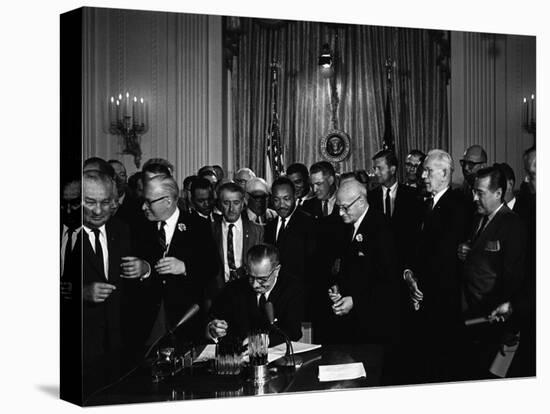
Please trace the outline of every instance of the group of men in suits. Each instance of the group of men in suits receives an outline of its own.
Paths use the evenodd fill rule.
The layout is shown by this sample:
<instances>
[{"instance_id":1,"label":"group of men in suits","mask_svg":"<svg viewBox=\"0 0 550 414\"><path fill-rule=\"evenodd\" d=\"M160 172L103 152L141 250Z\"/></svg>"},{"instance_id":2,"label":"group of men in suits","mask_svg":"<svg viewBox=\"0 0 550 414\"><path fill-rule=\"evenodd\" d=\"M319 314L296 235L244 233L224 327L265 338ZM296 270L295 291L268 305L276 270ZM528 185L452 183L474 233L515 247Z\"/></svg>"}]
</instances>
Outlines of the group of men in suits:
<instances>
[{"instance_id":1,"label":"group of men in suits","mask_svg":"<svg viewBox=\"0 0 550 414\"><path fill-rule=\"evenodd\" d=\"M483 378L505 334L532 336L534 273L534 219L535 176L533 150L526 153L526 171L530 172L513 206L523 212L521 219L508 205L514 197L509 188L515 179L503 164L485 168L486 155L476 147L467 150L461 164L471 199L460 189L452 189L453 159L443 150L412 151L406 159L406 183L398 183L398 161L393 151L383 150L373 156L374 176L379 185L373 189L358 174L337 175L331 162L320 161L308 168L299 162L288 167L285 175L268 184L247 168L239 170L232 182L212 167L204 168L187 181L188 192L183 203L170 164L156 160L141 171L139 196L127 185L126 172L120 161L95 158L85 161L82 178L68 181L62 191L62 300L67 304L82 301L84 372L93 378L100 363L116 372L115 356L124 353L127 360L136 362L151 343L179 324L186 311L198 305L200 312L175 334L180 341L219 340L226 336L244 337L251 329L270 327L265 315L266 302L272 302L278 324L293 341L301 338L301 323L308 320L313 326L313 341L323 343L384 343L393 359L392 383L402 383ZM468 330L464 321L484 317L490 322ZM81 255L83 274L79 279L77 266ZM82 219L78 201L82 189ZM519 368L517 372L532 375L531 371ZM283 340L273 334L272 342ZM73 305L71 315L79 313Z\"/></svg>"}]
</instances>

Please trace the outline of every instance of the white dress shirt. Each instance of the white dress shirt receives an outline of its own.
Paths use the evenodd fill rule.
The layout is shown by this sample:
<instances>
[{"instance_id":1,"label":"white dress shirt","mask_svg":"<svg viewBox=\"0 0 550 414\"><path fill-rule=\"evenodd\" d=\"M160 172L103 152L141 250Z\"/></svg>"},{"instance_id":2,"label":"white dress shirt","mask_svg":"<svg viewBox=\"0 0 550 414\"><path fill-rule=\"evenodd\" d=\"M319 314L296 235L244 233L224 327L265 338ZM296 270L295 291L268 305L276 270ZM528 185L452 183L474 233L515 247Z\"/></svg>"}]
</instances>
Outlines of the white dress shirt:
<instances>
[{"instance_id":1,"label":"white dress shirt","mask_svg":"<svg viewBox=\"0 0 550 414\"><path fill-rule=\"evenodd\" d=\"M397 189L398 185L397 180L390 188L389 186L390 192L390 207L391 209L390 216L393 216L393 213L395 209L395 202ZM382 202L384 213L385 215L386 213L386 206L385 201L386 203L387 192L388 188L386 186L382 185L382 196L383 198Z\"/></svg>"},{"instance_id":2,"label":"white dress shirt","mask_svg":"<svg viewBox=\"0 0 550 414\"><path fill-rule=\"evenodd\" d=\"M279 215L276 231L276 240L278 239L282 224L282 219ZM297 206L296 205L293 211L292 211L290 215L285 218L285 228L287 227L291 218L296 210Z\"/></svg>"},{"instance_id":3,"label":"white dress shirt","mask_svg":"<svg viewBox=\"0 0 550 414\"><path fill-rule=\"evenodd\" d=\"M174 234L175 229L177 225L180 213L178 207L174 212L169 218L165 220L166 224L164 228L165 233L166 237L166 252L168 251L170 244ZM159 221L157 224L157 229L160 231L161 222Z\"/></svg>"},{"instance_id":4,"label":"white dress shirt","mask_svg":"<svg viewBox=\"0 0 550 414\"><path fill-rule=\"evenodd\" d=\"M368 211L369 207L368 205L367 207L363 213L359 218L353 225L354 226L354 230L352 238L352 242L354 239L359 227L361 224Z\"/></svg>"},{"instance_id":5,"label":"white dress shirt","mask_svg":"<svg viewBox=\"0 0 550 414\"><path fill-rule=\"evenodd\" d=\"M515 197L511 199L507 204L508 208L509 207L512 211L514 207L516 202L516 197Z\"/></svg>"},{"instance_id":6,"label":"white dress shirt","mask_svg":"<svg viewBox=\"0 0 550 414\"><path fill-rule=\"evenodd\" d=\"M446 187L446 188L442 190L433 196L433 207L431 208L435 208L436 205L440 198L444 195L446 191L448 191L450 187Z\"/></svg>"},{"instance_id":7,"label":"white dress shirt","mask_svg":"<svg viewBox=\"0 0 550 414\"><path fill-rule=\"evenodd\" d=\"M108 265L109 261L109 257L105 225L102 225L99 229L100 235L99 233L100 244L102 249L104 265L104 271L105 277L108 281L109 269ZM92 249L95 254L95 235L89 227L83 226L84 231L87 233Z\"/></svg>"},{"instance_id":8,"label":"white dress shirt","mask_svg":"<svg viewBox=\"0 0 550 414\"><path fill-rule=\"evenodd\" d=\"M237 221L233 223L226 222L225 217L222 221L222 238L224 258L224 270L225 282L229 281L229 267L227 259L227 236L230 223L235 225L232 230L233 236L233 249L236 269L242 266L243 235L243 228L241 216Z\"/></svg>"}]
</instances>

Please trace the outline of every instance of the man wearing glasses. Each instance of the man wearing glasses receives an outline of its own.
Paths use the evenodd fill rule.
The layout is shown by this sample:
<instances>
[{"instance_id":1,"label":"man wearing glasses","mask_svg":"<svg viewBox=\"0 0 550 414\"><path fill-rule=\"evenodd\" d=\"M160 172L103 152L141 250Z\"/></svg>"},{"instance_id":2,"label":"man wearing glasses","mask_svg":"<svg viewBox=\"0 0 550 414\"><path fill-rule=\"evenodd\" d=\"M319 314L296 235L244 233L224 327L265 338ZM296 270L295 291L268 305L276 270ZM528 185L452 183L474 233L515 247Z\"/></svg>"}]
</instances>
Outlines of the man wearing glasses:
<instances>
[{"instance_id":1,"label":"man wearing glasses","mask_svg":"<svg viewBox=\"0 0 550 414\"><path fill-rule=\"evenodd\" d=\"M477 172L481 169L486 167L487 159L486 151L480 145L471 145L464 153L463 158L459 161L460 163L464 180L462 190L463 190L466 203L466 207L467 227L470 228L473 222L474 215L477 208L473 198L472 190L473 190Z\"/></svg>"},{"instance_id":2,"label":"man wearing glasses","mask_svg":"<svg viewBox=\"0 0 550 414\"><path fill-rule=\"evenodd\" d=\"M299 340L301 336L301 325L303 318L303 292L293 278L289 277L281 267L277 248L268 244L259 244L249 248L246 259L247 276L236 280L227 284L212 306L210 314L210 321L207 325L207 337L216 341L220 338L230 335L242 340L252 331L268 329L269 325L265 309L266 303L270 302L273 304L275 323L293 341ZM270 334L270 346L284 342L284 338L272 330Z\"/></svg>"},{"instance_id":3,"label":"man wearing glasses","mask_svg":"<svg viewBox=\"0 0 550 414\"><path fill-rule=\"evenodd\" d=\"M346 226L347 234L346 247L341 258L340 270L329 290L328 295L332 303L332 334L330 339L332 343L377 343L386 344L394 342L399 337L399 282L395 266L393 239L391 230L381 211L369 207L365 185L354 179L343 181L337 193L335 206Z\"/></svg>"},{"instance_id":4,"label":"man wearing glasses","mask_svg":"<svg viewBox=\"0 0 550 414\"><path fill-rule=\"evenodd\" d=\"M178 208L179 189L174 178L164 175L158 175L145 181L142 209L148 222L137 231L135 238L137 257L125 257L123 267L126 276L132 276L144 262L152 268L150 276L143 278L141 283L135 286L132 309L135 314L135 329L141 333L141 338L136 338L136 342L150 344L168 329L172 328L193 304L204 306L204 289L217 272L218 264L215 258L215 245L210 232L200 231L205 228L194 225ZM185 328L176 332L189 340L197 333L200 326L195 317Z\"/></svg>"}]
</instances>

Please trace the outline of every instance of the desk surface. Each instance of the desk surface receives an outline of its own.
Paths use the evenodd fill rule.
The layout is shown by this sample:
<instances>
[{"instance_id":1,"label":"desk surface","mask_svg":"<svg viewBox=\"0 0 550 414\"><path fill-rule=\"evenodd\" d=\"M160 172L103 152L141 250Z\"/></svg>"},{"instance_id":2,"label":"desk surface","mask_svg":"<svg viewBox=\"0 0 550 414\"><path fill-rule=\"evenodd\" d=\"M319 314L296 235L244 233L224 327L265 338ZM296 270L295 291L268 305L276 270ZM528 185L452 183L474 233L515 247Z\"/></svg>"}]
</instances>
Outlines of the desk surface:
<instances>
[{"instance_id":1,"label":"desk surface","mask_svg":"<svg viewBox=\"0 0 550 414\"><path fill-rule=\"evenodd\" d=\"M302 366L294 372L287 368L273 368L269 380L261 386L256 386L242 377L230 377L215 375L207 371L205 367L194 369L193 373L180 374L158 383L152 382L149 370L144 367L138 369L116 384L94 394L86 400L85 405L100 405L167 401L210 398L221 398L243 396L313 391L322 391L352 388L360 388L380 385L384 355L383 347L379 345L368 344L364 345L324 345L319 349L299 354L303 362ZM368 377L354 380L323 382L318 381L319 365L327 365L348 363L363 362Z\"/></svg>"}]
</instances>

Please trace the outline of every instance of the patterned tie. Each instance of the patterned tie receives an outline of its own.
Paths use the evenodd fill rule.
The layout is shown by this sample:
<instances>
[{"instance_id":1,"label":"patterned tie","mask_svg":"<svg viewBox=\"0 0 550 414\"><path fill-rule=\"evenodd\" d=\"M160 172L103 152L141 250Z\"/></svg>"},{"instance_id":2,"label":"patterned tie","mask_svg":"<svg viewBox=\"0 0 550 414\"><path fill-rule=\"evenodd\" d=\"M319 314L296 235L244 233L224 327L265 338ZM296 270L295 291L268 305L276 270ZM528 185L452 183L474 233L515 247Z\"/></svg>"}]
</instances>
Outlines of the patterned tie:
<instances>
[{"instance_id":1,"label":"patterned tie","mask_svg":"<svg viewBox=\"0 0 550 414\"><path fill-rule=\"evenodd\" d=\"M234 224L229 224L228 232L227 237L227 260L230 273L230 280L233 280L235 278L234 273L236 270L234 251L233 240L233 230Z\"/></svg>"},{"instance_id":2,"label":"patterned tie","mask_svg":"<svg viewBox=\"0 0 550 414\"><path fill-rule=\"evenodd\" d=\"M323 216L328 216L328 200L323 200L323 204L322 209Z\"/></svg>"},{"instance_id":3,"label":"patterned tie","mask_svg":"<svg viewBox=\"0 0 550 414\"><path fill-rule=\"evenodd\" d=\"M158 232L158 240L164 254L166 251L166 234L165 230L166 222L161 220L160 225Z\"/></svg>"},{"instance_id":4,"label":"patterned tie","mask_svg":"<svg viewBox=\"0 0 550 414\"><path fill-rule=\"evenodd\" d=\"M281 235L285 229L285 226L286 218L282 218L281 227L280 225L279 231L277 235L276 242L278 243L281 237Z\"/></svg>"},{"instance_id":5,"label":"patterned tie","mask_svg":"<svg viewBox=\"0 0 550 414\"><path fill-rule=\"evenodd\" d=\"M387 188L385 202L385 214L388 219L391 219L391 205L390 188Z\"/></svg>"},{"instance_id":6,"label":"patterned tie","mask_svg":"<svg viewBox=\"0 0 550 414\"><path fill-rule=\"evenodd\" d=\"M105 276L104 265L104 260L103 253L100 241L100 233L99 229L95 228L97 229L92 229L93 234L94 232L95 240L95 253L98 260L101 265L102 274Z\"/></svg>"}]
</instances>

